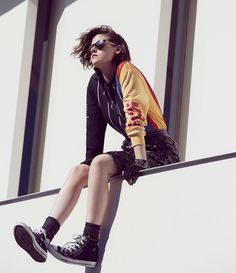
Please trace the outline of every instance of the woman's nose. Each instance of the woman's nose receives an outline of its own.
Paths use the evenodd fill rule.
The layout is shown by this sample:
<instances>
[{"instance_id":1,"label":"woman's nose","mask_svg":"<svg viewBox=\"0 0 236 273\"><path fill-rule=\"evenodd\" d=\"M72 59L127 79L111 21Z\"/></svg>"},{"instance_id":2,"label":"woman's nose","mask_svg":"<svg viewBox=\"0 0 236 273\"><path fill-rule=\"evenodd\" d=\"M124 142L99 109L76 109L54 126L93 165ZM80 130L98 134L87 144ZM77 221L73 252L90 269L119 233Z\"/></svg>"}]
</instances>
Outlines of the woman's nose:
<instances>
[{"instance_id":1,"label":"woman's nose","mask_svg":"<svg viewBox=\"0 0 236 273\"><path fill-rule=\"evenodd\" d=\"M92 53L97 51L97 47L96 49L95 45L94 45L90 47L90 52Z\"/></svg>"}]
</instances>

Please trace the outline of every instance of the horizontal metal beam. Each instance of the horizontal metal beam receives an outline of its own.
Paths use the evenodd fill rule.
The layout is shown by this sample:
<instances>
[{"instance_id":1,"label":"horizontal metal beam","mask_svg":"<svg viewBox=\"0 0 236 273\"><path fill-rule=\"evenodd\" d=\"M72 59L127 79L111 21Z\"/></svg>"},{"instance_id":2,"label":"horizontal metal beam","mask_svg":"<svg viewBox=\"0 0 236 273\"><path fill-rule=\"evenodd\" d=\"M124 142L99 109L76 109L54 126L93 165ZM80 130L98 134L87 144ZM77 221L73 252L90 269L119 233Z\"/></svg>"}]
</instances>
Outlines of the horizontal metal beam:
<instances>
[{"instance_id":1,"label":"horizontal metal beam","mask_svg":"<svg viewBox=\"0 0 236 273\"><path fill-rule=\"evenodd\" d=\"M168 165L152 168L145 170L139 172L139 176L144 176L163 172L180 169L195 166L197 165L210 163L220 161L236 158L236 152L231 152L233 153L229 153L200 159L190 161L186 161ZM57 194L59 192L60 188L55 189L42 192L35 193L22 196L11 199L0 201L0 206L6 205L14 203L33 199ZM120 175L121 176L116 176L111 178L110 181L112 183L119 181L120 181L124 178Z\"/></svg>"}]
</instances>

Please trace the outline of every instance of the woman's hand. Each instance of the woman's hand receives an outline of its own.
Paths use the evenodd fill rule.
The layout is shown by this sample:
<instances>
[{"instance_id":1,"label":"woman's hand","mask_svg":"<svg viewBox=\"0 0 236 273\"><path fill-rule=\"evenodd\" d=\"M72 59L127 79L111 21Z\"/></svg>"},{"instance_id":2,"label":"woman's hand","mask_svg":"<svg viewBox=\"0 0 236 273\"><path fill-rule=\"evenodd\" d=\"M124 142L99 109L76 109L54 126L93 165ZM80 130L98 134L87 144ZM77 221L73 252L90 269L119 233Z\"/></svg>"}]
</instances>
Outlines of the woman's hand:
<instances>
[{"instance_id":1,"label":"woman's hand","mask_svg":"<svg viewBox=\"0 0 236 273\"><path fill-rule=\"evenodd\" d=\"M148 168L148 162L146 160L140 159L135 159L134 163L132 164L124 170L122 174L129 184L132 185L135 183L138 177L138 172L141 170Z\"/></svg>"}]
</instances>

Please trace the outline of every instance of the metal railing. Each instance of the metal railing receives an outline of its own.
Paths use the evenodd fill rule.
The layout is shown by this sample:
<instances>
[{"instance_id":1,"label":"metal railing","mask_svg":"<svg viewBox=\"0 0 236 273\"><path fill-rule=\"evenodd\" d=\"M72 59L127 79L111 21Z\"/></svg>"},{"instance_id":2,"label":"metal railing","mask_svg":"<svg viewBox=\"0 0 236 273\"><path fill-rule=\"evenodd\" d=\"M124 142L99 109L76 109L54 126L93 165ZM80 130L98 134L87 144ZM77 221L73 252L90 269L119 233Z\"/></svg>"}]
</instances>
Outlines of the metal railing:
<instances>
[{"instance_id":1,"label":"metal railing","mask_svg":"<svg viewBox=\"0 0 236 273\"><path fill-rule=\"evenodd\" d=\"M231 152L233 153L229 153L210 157L188 161L181 162L167 165L159 167L152 168L140 171L139 174L140 177L143 176L159 173L173 170L185 168L202 164L212 163L213 162L231 159L232 158L236 158L236 152ZM2 201L0 201L0 206L7 205L13 203L29 200L42 197L53 195L57 194L59 192L60 188L56 188L56 189L49 190L41 192L33 193L10 199ZM115 176L110 179L110 183L115 183L113 182L121 181L123 177L120 174L119 176Z\"/></svg>"}]
</instances>

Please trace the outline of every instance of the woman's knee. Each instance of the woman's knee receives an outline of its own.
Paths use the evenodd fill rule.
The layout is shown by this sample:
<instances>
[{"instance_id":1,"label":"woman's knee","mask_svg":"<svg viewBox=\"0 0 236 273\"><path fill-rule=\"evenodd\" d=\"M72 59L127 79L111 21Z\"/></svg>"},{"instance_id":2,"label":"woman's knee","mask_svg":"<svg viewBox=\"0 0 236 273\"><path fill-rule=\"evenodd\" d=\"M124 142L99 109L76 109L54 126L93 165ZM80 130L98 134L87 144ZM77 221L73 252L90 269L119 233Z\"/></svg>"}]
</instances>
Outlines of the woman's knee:
<instances>
[{"instance_id":1,"label":"woman's knee","mask_svg":"<svg viewBox=\"0 0 236 273\"><path fill-rule=\"evenodd\" d=\"M112 157L110 155L106 154L102 154L97 156L93 159L93 160L91 164L91 169L98 169L100 171L102 170L107 172L108 175L111 176L116 172L116 166L114 162Z\"/></svg>"},{"instance_id":2,"label":"woman's knee","mask_svg":"<svg viewBox=\"0 0 236 273\"><path fill-rule=\"evenodd\" d=\"M71 179L69 179L75 182L73 183L80 184L87 184L88 175L89 171L89 166L85 164L79 164L81 165L77 165L71 168L69 175Z\"/></svg>"}]
</instances>

